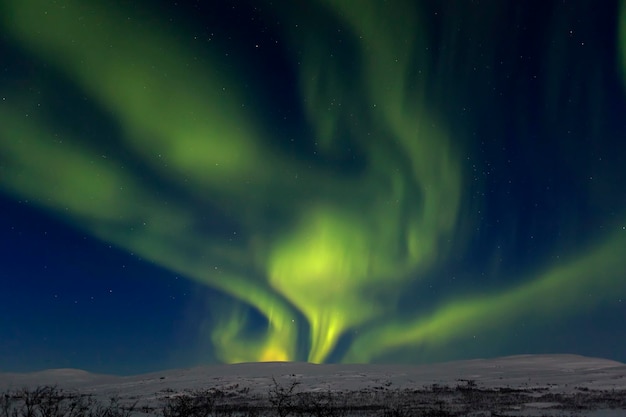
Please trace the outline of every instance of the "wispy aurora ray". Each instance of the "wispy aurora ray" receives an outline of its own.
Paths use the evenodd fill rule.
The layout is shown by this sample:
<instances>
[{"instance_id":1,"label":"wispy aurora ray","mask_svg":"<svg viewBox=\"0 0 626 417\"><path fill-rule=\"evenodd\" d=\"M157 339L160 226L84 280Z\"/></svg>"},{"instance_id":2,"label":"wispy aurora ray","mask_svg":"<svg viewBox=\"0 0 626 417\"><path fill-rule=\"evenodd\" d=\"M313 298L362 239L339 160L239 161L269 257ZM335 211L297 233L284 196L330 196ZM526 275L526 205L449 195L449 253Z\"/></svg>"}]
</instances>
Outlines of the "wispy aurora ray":
<instances>
[{"instance_id":1,"label":"wispy aurora ray","mask_svg":"<svg viewBox=\"0 0 626 417\"><path fill-rule=\"evenodd\" d=\"M0 157L3 164L2 189L32 200L92 234L221 291L265 315L269 329L261 336L247 335L237 306L222 312L210 335L218 357L225 362L306 359L315 363L329 359L343 334L359 329L345 355L345 361L372 361L387 351L410 346L435 348L480 328L497 328L523 315L558 315L579 307L584 294L592 290L600 296L587 301L589 309L610 295L624 292L619 271L626 265L616 248L626 246L624 234L611 235L578 259L547 265L544 271L513 287L442 303L429 314L415 316L397 311L397 300L410 283L432 277L428 274L449 256L449 242L463 237L459 225L466 181L462 174L461 141L429 102L427 91L435 78L423 26L410 1L389 3L321 0L313 5L318 15L342 28L356 63L350 75L330 53L334 35L323 31L315 20L286 27L285 36L297 54L303 108L322 155L331 156L343 140L355 145L365 157L364 168L355 174L331 173L277 149L254 108L241 106L249 93L241 87L245 75L223 71L219 46L196 50L152 20L100 2L25 0L6 0L1 4L2 28L25 50L54 67L118 124L122 150L148 168L140 172L103 153L89 137L65 131L38 112L22 117L31 104L17 88L0 107ZM204 211L227 213L241 230L235 242L197 227ZM298 17L298 11L285 4L287 20ZM311 333L306 341L298 339L302 325ZM308 346L305 359L297 356L301 344ZM176 192L165 191L160 184L166 181ZM280 227L268 228L276 223L276 213L280 214Z\"/></svg>"},{"instance_id":2,"label":"wispy aurora ray","mask_svg":"<svg viewBox=\"0 0 626 417\"><path fill-rule=\"evenodd\" d=\"M561 312L576 308L577 313L588 311L600 304L609 303L613 299L626 293L623 288L624 272L624 261L622 248L626 247L626 235L622 232L618 232L582 258L551 267L548 271L520 286L501 293L475 297L468 300L457 300L442 306L426 317L419 317L412 320L403 320L379 327L369 332L364 332L353 344L346 360L350 362L369 362L387 351L407 346L411 346L417 349L436 349L445 344L469 337L480 330L497 331L520 319L537 320L558 316Z\"/></svg>"},{"instance_id":3,"label":"wispy aurora ray","mask_svg":"<svg viewBox=\"0 0 626 417\"><path fill-rule=\"evenodd\" d=\"M461 185L460 168L447 133L429 111L422 94L422 79L410 76L410 62L425 60L417 51L419 23L407 9L382 7L373 3L354 8L352 3L339 1L325 3L339 19L344 19L351 36L359 42L358 57L362 66L358 68L356 85L345 84L340 74L342 70L329 56L330 46L319 41L325 37L314 25L301 29L303 43L294 35L295 43L302 47L302 91L307 100L307 112L321 142L329 149L342 133L341 126L350 123L355 141L365 148L368 155L369 169L364 180L370 190L361 208L348 205L316 205L306 212L303 224L287 237L286 243L279 241L270 260L269 278L273 286L303 312L311 325L312 337L310 361L323 361L345 330L390 312L403 283L419 276L420 269L430 266L443 248L442 241L453 233L460 201ZM329 110L329 106L335 99L342 108ZM349 122L355 117L359 124ZM306 44L313 38L316 44Z\"/></svg>"}]
</instances>

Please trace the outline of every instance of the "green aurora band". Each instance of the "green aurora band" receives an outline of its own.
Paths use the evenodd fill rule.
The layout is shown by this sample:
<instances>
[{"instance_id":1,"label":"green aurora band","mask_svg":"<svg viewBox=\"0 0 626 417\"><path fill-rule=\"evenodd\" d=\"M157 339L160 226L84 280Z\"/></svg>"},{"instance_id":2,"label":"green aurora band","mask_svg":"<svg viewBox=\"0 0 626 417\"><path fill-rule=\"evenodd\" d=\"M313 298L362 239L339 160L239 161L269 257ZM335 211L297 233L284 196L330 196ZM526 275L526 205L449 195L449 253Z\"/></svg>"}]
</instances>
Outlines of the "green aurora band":
<instances>
[{"instance_id":1,"label":"green aurora band","mask_svg":"<svg viewBox=\"0 0 626 417\"><path fill-rule=\"evenodd\" d=\"M339 138L347 134L366 156L367 167L357 175L339 175L297 159L274 146L253 108L240 105L249 99L237 78L220 67L220 47L197 52L150 20L99 2L26 0L2 0L1 27L19 45L66 76L119 124L124 151L148 166L154 177L172 184L185 198L163 200L160 187L94 144L56 126L36 104L16 90L0 106L0 160L3 165L1 187L16 196L29 199L93 235L225 293L265 315L269 326L263 335L244 334L246 318L235 305L230 313L220 310L219 322L211 324L211 340L218 358L225 362L301 359L298 346L306 344L308 362L325 362L347 332L359 328L342 360L370 362L393 350L414 347L434 349L481 328L498 328L520 317L564 314L575 307L591 309L607 297L625 292L618 271L626 269L626 260L617 248L626 247L625 234L610 235L576 258L546 266L544 271L510 288L444 303L426 315L402 317L395 306L404 289L447 258L453 241L463 241L463 191L461 148L425 98L429 82L435 77L426 66L416 75L410 67L429 59L411 1L390 8L381 2L367 2L355 7L352 1L319 0L319 13L327 13L347 31L355 47L360 70L348 83L338 62L329 57L326 35L313 23L287 29L290 42L301 50L300 83L304 109L322 153L331 156ZM241 240L234 241L198 231L198 212L190 205L193 200L233 217L245 232ZM622 6L620 31L622 65L626 80L626 7ZM278 233L268 231L268 207L276 208L282 220ZM300 341L299 328L308 328L308 340ZM583 305L587 292L601 294Z\"/></svg>"}]
</instances>

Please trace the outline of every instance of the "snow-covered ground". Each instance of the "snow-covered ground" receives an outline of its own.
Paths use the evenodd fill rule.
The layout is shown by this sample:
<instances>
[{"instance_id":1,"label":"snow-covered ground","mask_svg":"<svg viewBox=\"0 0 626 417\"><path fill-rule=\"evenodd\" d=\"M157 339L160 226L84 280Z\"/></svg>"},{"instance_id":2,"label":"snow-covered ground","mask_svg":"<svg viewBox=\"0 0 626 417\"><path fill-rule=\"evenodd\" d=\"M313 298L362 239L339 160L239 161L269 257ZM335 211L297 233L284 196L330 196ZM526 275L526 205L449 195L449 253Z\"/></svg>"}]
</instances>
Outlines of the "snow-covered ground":
<instances>
[{"instance_id":1,"label":"snow-covered ground","mask_svg":"<svg viewBox=\"0 0 626 417\"><path fill-rule=\"evenodd\" d=\"M567 416L572 415L599 416L626 416L626 365L618 362L572 355L523 355L487 360L482 359L416 366L400 365L319 365L304 363L251 363L178 369L126 377L94 374L79 370L60 369L24 374L0 373L0 392L53 384L62 389L105 399L118 396L121 402L134 402L148 410L151 406L156 409L170 399L182 395L213 395L224 404L268 404L268 395L287 395L288 388L294 388L290 395L293 403L318 398L326 400L332 397L335 407L339 404L363 415L382 415L376 404L407 414L420 415L416 410L434 410L438 406L442 415L480 415ZM365 408L368 402L372 403L372 409Z\"/></svg>"}]
</instances>

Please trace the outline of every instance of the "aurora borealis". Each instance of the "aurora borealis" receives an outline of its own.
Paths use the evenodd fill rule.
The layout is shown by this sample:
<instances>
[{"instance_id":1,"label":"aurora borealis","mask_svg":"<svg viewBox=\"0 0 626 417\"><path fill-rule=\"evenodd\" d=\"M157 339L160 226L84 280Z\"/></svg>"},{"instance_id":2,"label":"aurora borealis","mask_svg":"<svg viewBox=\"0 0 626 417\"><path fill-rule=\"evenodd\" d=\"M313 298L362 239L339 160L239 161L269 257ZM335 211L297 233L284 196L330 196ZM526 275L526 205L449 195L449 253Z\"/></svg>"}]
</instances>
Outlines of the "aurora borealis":
<instances>
[{"instance_id":1,"label":"aurora borealis","mask_svg":"<svg viewBox=\"0 0 626 417\"><path fill-rule=\"evenodd\" d=\"M2 259L1 368L78 367L102 371L129 372L198 363L288 360L319 362L418 362L521 353L563 352L587 354L625 361L626 273L626 3L582 1L236 1L190 6L171 2L0 0L0 99L0 188L3 210ZM82 270L57 262L56 273L45 270L51 259L89 265ZM128 295L124 301L109 299L111 283ZM119 262L134 264L132 273L120 271ZM61 327L36 324L41 316ZM56 339L55 347L43 348L44 339ZM68 355L68 339L80 353ZM171 296L177 303L156 302Z\"/></svg>"}]
</instances>

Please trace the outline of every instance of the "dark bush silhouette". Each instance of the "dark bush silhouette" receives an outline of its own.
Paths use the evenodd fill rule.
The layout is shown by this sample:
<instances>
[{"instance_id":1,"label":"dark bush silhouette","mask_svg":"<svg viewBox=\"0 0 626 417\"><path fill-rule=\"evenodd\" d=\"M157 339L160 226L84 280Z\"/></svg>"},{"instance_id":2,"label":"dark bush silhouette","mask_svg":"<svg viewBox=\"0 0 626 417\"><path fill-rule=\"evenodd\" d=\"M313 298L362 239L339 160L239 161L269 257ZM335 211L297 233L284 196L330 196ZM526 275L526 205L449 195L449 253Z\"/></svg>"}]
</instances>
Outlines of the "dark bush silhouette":
<instances>
[{"instance_id":1,"label":"dark bush silhouette","mask_svg":"<svg viewBox=\"0 0 626 417\"><path fill-rule=\"evenodd\" d=\"M130 417L133 413L136 406L122 406L117 398L111 398L108 405L104 405L90 396L71 392L66 392L54 386L42 386L32 389L25 388L15 391L9 391L0 395L0 417Z\"/></svg>"},{"instance_id":2,"label":"dark bush silhouette","mask_svg":"<svg viewBox=\"0 0 626 417\"><path fill-rule=\"evenodd\" d=\"M211 416L214 410L215 401L210 393L197 391L196 392L188 393L171 397L167 399L163 407L162 412L163 417L207 417Z\"/></svg>"},{"instance_id":3,"label":"dark bush silhouette","mask_svg":"<svg viewBox=\"0 0 626 417\"><path fill-rule=\"evenodd\" d=\"M286 417L296 410L295 391L296 388L300 383L294 380L286 387L279 384L273 376L272 381L273 383L268 392L268 399L270 403L274 408L279 417Z\"/></svg>"}]
</instances>

